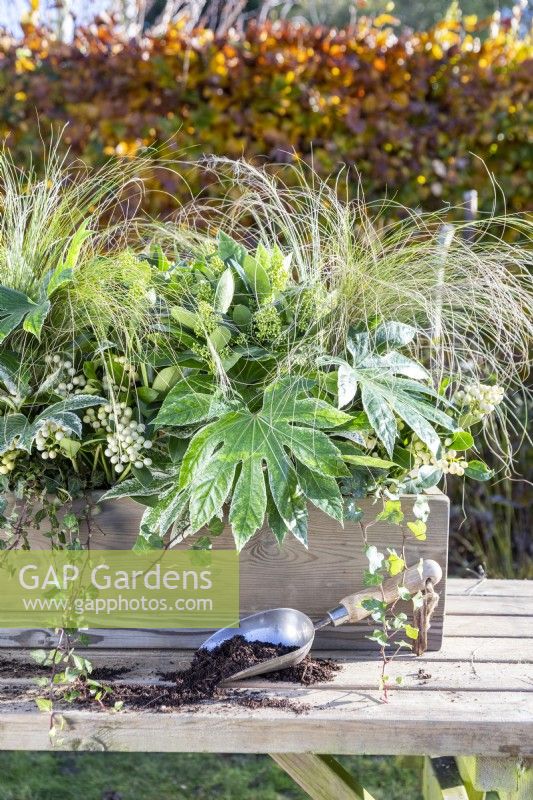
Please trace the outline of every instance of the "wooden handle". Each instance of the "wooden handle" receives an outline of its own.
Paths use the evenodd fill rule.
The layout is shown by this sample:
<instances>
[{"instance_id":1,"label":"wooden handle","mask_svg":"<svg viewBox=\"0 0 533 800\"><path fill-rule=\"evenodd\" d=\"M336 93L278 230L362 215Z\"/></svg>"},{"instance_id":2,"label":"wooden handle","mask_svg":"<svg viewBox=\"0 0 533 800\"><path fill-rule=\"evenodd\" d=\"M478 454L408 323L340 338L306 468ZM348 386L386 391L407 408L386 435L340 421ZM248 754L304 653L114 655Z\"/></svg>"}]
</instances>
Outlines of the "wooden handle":
<instances>
[{"instance_id":1,"label":"wooden handle","mask_svg":"<svg viewBox=\"0 0 533 800\"><path fill-rule=\"evenodd\" d=\"M398 587L403 586L412 594L424 588L428 579L432 580L433 584L437 584L442 579L442 570L438 563L432 560L424 559L422 562L410 567L398 575L388 579L380 586L367 590L363 590L343 598L340 603L346 610L350 616L341 621L355 623L369 616L370 612L361 606L362 601L369 599L383 600L389 605L399 599Z\"/></svg>"}]
</instances>

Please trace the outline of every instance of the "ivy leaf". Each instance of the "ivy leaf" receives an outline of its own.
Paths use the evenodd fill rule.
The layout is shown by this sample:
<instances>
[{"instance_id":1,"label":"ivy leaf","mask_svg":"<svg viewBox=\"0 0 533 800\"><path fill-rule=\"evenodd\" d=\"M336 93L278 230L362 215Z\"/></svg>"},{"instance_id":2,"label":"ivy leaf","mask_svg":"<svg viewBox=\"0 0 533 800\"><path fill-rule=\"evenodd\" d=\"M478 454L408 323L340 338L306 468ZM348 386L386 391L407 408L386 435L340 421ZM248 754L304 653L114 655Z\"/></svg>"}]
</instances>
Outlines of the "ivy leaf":
<instances>
[{"instance_id":1,"label":"ivy leaf","mask_svg":"<svg viewBox=\"0 0 533 800\"><path fill-rule=\"evenodd\" d=\"M387 522L391 524L400 525L404 519L404 514L401 508L401 500L386 500L385 502L383 511L378 514L376 518L378 520Z\"/></svg>"},{"instance_id":2,"label":"ivy leaf","mask_svg":"<svg viewBox=\"0 0 533 800\"><path fill-rule=\"evenodd\" d=\"M417 521L409 521L406 526L409 528L417 540L421 541L425 541L427 537L426 536L427 526L425 522L420 519L415 520Z\"/></svg>"},{"instance_id":3,"label":"ivy leaf","mask_svg":"<svg viewBox=\"0 0 533 800\"><path fill-rule=\"evenodd\" d=\"M428 500L425 495L421 494L417 496L413 505L413 513L416 518L426 522L429 516L430 508Z\"/></svg>"},{"instance_id":4,"label":"ivy leaf","mask_svg":"<svg viewBox=\"0 0 533 800\"><path fill-rule=\"evenodd\" d=\"M344 520L354 522L359 522L363 517L364 512L362 508L357 505L356 501L352 498L344 498Z\"/></svg>"},{"instance_id":5,"label":"ivy leaf","mask_svg":"<svg viewBox=\"0 0 533 800\"><path fill-rule=\"evenodd\" d=\"M386 560L387 562L389 574L393 576L400 574L404 569L406 565L404 559L400 556L393 550L389 550L388 555Z\"/></svg>"},{"instance_id":6,"label":"ivy leaf","mask_svg":"<svg viewBox=\"0 0 533 800\"><path fill-rule=\"evenodd\" d=\"M467 431L457 431L453 436L449 448L453 450L461 451L469 449L474 446L474 439L471 433Z\"/></svg>"},{"instance_id":7,"label":"ivy leaf","mask_svg":"<svg viewBox=\"0 0 533 800\"><path fill-rule=\"evenodd\" d=\"M468 467L465 470L465 475L475 480L483 482L489 480L493 476L493 472L484 462L477 460L473 460L468 463Z\"/></svg>"},{"instance_id":8,"label":"ivy leaf","mask_svg":"<svg viewBox=\"0 0 533 800\"><path fill-rule=\"evenodd\" d=\"M372 575L376 574L381 568L385 558L384 554L378 551L376 545L369 545L364 550L366 558L368 559L369 564L368 568L368 572Z\"/></svg>"},{"instance_id":9,"label":"ivy leaf","mask_svg":"<svg viewBox=\"0 0 533 800\"><path fill-rule=\"evenodd\" d=\"M46 713L52 713L53 705L51 700L47 698L37 697L35 701L39 711Z\"/></svg>"},{"instance_id":10,"label":"ivy leaf","mask_svg":"<svg viewBox=\"0 0 533 800\"><path fill-rule=\"evenodd\" d=\"M418 639L419 631L419 629L409 624L406 624L404 629L407 637L414 640Z\"/></svg>"},{"instance_id":11,"label":"ivy leaf","mask_svg":"<svg viewBox=\"0 0 533 800\"><path fill-rule=\"evenodd\" d=\"M380 645L384 647L388 646L389 642L387 636L383 630L375 629L372 634L365 637L370 640L376 642Z\"/></svg>"},{"instance_id":12,"label":"ivy leaf","mask_svg":"<svg viewBox=\"0 0 533 800\"><path fill-rule=\"evenodd\" d=\"M408 601L411 597L409 590L404 586L399 586L398 589L398 594L401 600L406 601Z\"/></svg>"}]
</instances>

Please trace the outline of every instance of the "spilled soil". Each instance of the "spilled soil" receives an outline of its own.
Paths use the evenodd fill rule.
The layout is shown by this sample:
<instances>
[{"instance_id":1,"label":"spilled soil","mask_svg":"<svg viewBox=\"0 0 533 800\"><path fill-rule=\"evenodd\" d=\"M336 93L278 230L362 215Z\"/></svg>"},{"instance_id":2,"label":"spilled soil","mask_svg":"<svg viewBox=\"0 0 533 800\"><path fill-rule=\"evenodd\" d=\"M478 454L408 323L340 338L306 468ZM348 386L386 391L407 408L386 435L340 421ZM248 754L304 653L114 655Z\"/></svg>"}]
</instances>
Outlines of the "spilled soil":
<instances>
[{"instance_id":1,"label":"spilled soil","mask_svg":"<svg viewBox=\"0 0 533 800\"><path fill-rule=\"evenodd\" d=\"M248 642L243 636L235 636L211 651L200 649L195 653L189 667L184 671L158 674L159 679L174 685L151 684L140 685L126 685L120 682L120 676L130 670L126 668L109 669L104 667L94 670L91 679L105 682L106 690L97 702L91 686L82 680L77 681L75 706L113 708L118 703L127 710L171 712L185 708L193 710L205 702L214 699L222 705L239 705L250 709L267 708L283 709L302 714L310 708L307 704L283 696L273 697L257 689L246 689L246 681L239 684L239 688L223 686L223 682L236 673L266 660L292 652L293 648L258 642ZM330 681L341 668L339 664L329 659L316 659L308 656L298 665L262 676L265 680L287 683L296 683L307 686ZM24 677L28 675L44 674L45 670L36 669L36 665L25 665L15 661L10 664L3 662L0 667L4 676L10 666L10 677ZM59 686L55 702L62 706L61 690ZM108 685L109 681L117 678L119 682Z\"/></svg>"}]
</instances>

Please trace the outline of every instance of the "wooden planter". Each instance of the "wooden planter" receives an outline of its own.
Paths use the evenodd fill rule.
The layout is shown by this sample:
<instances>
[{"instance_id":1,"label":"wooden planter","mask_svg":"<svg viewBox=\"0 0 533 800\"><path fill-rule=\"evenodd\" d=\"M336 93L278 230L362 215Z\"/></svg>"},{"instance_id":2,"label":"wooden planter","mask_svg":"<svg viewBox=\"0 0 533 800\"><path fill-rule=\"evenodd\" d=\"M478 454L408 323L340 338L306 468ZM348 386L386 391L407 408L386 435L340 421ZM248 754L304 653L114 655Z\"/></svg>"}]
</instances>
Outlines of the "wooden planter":
<instances>
[{"instance_id":1,"label":"wooden planter","mask_svg":"<svg viewBox=\"0 0 533 800\"><path fill-rule=\"evenodd\" d=\"M363 553L362 529L358 523L348 523L343 527L314 507L309 508L309 549L305 549L294 537L288 536L281 549L270 531L261 530L242 551L240 565L240 606L241 616L268 608L289 606L299 609L314 619L322 618L327 610L336 606L341 598L363 586L362 577L368 562ZM443 579L437 588L440 595L439 605L433 617L428 639L429 650L439 650L442 642L448 547L449 502L447 497L438 490L431 490L428 494L430 513L427 524L427 539L421 543L407 530L380 521L368 528L368 541L383 551L389 547L401 552L404 536L408 566L422 558L435 559L443 568ZM95 521L99 530L92 530L91 545L93 549L130 549L137 536L143 507L132 500L124 499L105 503ZM142 647L197 648L208 635L209 631L131 630L96 630L89 634L93 647ZM372 622L325 629L317 633L315 646L347 650L376 648L366 637ZM6 630L0 632L0 646L45 646L49 638L45 631ZM366 521L373 519L382 507L369 498L360 502ZM223 534L213 541L216 548L234 549L230 528L226 528ZM50 546L43 530L32 534L29 539L34 549L45 549ZM415 518L412 514L413 497L406 496L401 500L406 522ZM406 613L412 610L406 605Z\"/></svg>"}]
</instances>

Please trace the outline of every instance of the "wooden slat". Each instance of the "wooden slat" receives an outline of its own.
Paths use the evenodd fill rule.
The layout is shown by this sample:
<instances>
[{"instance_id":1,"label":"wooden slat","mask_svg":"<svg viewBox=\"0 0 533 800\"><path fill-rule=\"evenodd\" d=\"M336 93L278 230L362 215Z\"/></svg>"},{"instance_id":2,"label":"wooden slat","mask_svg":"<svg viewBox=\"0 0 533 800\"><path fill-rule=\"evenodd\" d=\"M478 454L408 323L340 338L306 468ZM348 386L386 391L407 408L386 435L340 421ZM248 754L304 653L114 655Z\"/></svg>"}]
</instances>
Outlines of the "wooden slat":
<instances>
[{"instance_id":1,"label":"wooden slat","mask_svg":"<svg viewBox=\"0 0 533 800\"><path fill-rule=\"evenodd\" d=\"M449 578L447 588L447 595L460 595L521 598L533 598L533 581L529 580L511 580L489 579L481 581L477 579Z\"/></svg>"},{"instance_id":2,"label":"wooden slat","mask_svg":"<svg viewBox=\"0 0 533 800\"><path fill-rule=\"evenodd\" d=\"M197 649L213 631L132 630L121 629L88 631L87 635L91 648L117 649L128 648L146 648ZM481 622L478 614L448 615L445 624L445 635L447 640L452 637L475 637L479 635L481 624L493 640L499 638L519 638L525 639L533 637L533 617L524 616L484 615ZM356 626L344 626L334 629L327 638L318 634L316 640L316 648L364 650L368 651L375 650L375 644L366 638L374 628L370 623L364 622ZM0 647L50 647L54 641L54 633L42 629L4 629L0 634ZM432 621L432 630L440 623Z\"/></svg>"},{"instance_id":3,"label":"wooden slat","mask_svg":"<svg viewBox=\"0 0 533 800\"><path fill-rule=\"evenodd\" d=\"M332 756L311 754L278 754L270 754L274 761L314 800L368 800L373 800L373 796L361 786Z\"/></svg>"},{"instance_id":4,"label":"wooden slat","mask_svg":"<svg viewBox=\"0 0 533 800\"><path fill-rule=\"evenodd\" d=\"M469 615L484 616L533 616L533 597L525 596L507 597L475 595L455 595L447 596L446 603L446 616Z\"/></svg>"},{"instance_id":5,"label":"wooden slat","mask_svg":"<svg viewBox=\"0 0 533 800\"><path fill-rule=\"evenodd\" d=\"M462 690L467 691L512 691L533 692L533 665L517 663L507 664L503 670L501 663L466 661L438 662L406 656L395 659L388 667L389 682L394 686L393 692L400 691ZM77 651L90 659L95 669L102 666L127 670L114 679L123 682L147 681L155 684L160 680L158 675L185 669L192 659L192 653L175 654L164 651L140 651L115 653L107 651L88 652ZM381 662L378 655L371 659L346 660L345 652L334 654L342 667L331 682L318 685L317 690L327 690L332 687L350 689L374 689L378 686L381 669ZM245 685L250 688L269 688L274 692L280 683L268 681L268 676L248 680ZM26 652L8 650L8 655L13 656L3 662L33 665ZM13 670L3 670L0 656L0 691L3 684L13 683ZM16 680L30 682L32 678L27 676ZM397 677L403 678L400 686L394 685Z\"/></svg>"},{"instance_id":6,"label":"wooden slat","mask_svg":"<svg viewBox=\"0 0 533 800\"><path fill-rule=\"evenodd\" d=\"M252 752L259 753L308 751L335 754L416 754L429 751L436 755L481 754L487 756L516 755L533 756L533 706L523 693L430 692L417 693L398 692L388 704L382 703L378 691L351 691L332 689L328 691L277 689L275 696L311 704L311 711L298 715L291 711L268 708L249 710L238 706L226 707L217 701L197 711L171 713L126 712L120 713L66 711L62 748L117 750L149 752ZM0 704L0 749L46 749L50 748L47 716L35 712L31 702L17 704L15 699Z\"/></svg>"}]
</instances>

